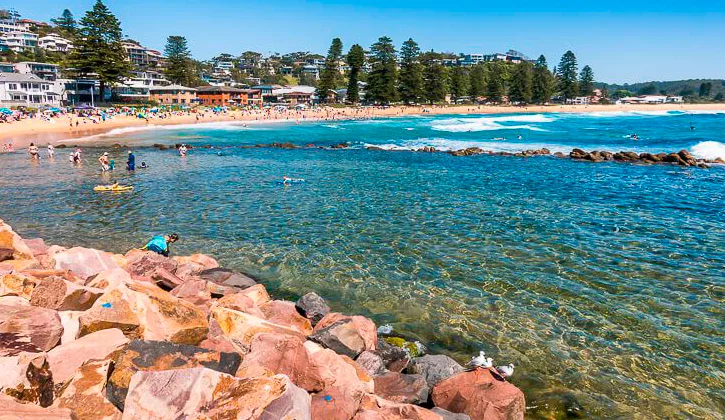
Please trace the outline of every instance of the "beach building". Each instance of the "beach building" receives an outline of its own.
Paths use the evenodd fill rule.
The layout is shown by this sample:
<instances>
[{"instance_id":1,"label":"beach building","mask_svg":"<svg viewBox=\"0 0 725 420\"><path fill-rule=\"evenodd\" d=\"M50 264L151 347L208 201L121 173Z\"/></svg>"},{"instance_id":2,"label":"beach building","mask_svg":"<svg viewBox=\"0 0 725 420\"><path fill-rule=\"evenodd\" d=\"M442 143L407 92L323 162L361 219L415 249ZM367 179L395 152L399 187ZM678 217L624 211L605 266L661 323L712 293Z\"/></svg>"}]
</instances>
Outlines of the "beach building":
<instances>
[{"instance_id":1,"label":"beach building","mask_svg":"<svg viewBox=\"0 0 725 420\"><path fill-rule=\"evenodd\" d=\"M7 32L0 34L0 51L6 51L8 50L16 52L31 51L37 46L38 38L36 34L30 32L15 30L16 31Z\"/></svg>"},{"instance_id":2,"label":"beach building","mask_svg":"<svg viewBox=\"0 0 725 420\"><path fill-rule=\"evenodd\" d=\"M34 74L0 73L0 103L3 107L16 106L43 105L61 105L63 94L56 89L61 85L55 82L42 79Z\"/></svg>"},{"instance_id":3,"label":"beach building","mask_svg":"<svg viewBox=\"0 0 725 420\"><path fill-rule=\"evenodd\" d=\"M197 93L198 102L204 105L213 106L223 106L236 105L241 101L242 93L242 89L225 86L208 86L198 88Z\"/></svg>"},{"instance_id":4,"label":"beach building","mask_svg":"<svg viewBox=\"0 0 725 420\"><path fill-rule=\"evenodd\" d=\"M154 86L149 88L149 97L150 101L165 105L191 105L197 97L196 93L197 89L174 84L164 86Z\"/></svg>"},{"instance_id":5,"label":"beach building","mask_svg":"<svg viewBox=\"0 0 725 420\"><path fill-rule=\"evenodd\" d=\"M146 101L150 100L150 94L149 90L154 87L167 86L172 83L165 78L163 74L157 71L145 70L136 70L131 72L132 77L125 80L120 84L112 87L112 95L125 102Z\"/></svg>"},{"instance_id":6,"label":"beach building","mask_svg":"<svg viewBox=\"0 0 725 420\"><path fill-rule=\"evenodd\" d=\"M0 73L15 73L15 65L12 63L0 63Z\"/></svg>"},{"instance_id":7,"label":"beach building","mask_svg":"<svg viewBox=\"0 0 725 420\"><path fill-rule=\"evenodd\" d=\"M592 98L587 96L581 96L583 97L567 98L566 100L566 104L577 105L588 105L592 103Z\"/></svg>"},{"instance_id":8,"label":"beach building","mask_svg":"<svg viewBox=\"0 0 725 420\"><path fill-rule=\"evenodd\" d=\"M683 103L683 96L648 95L639 95L641 96L629 97L621 98L617 103L630 104L654 104L677 103Z\"/></svg>"},{"instance_id":9,"label":"beach building","mask_svg":"<svg viewBox=\"0 0 725 420\"><path fill-rule=\"evenodd\" d=\"M15 72L22 74L33 74L43 79L50 81L55 81L60 77L59 65L50 63L30 62L19 62L14 65Z\"/></svg>"},{"instance_id":10,"label":"beach building","mask_svg":"<svg viewBox=\"0 0 725 420\"><path fill-rule=\"evenodd\" d=\"M300 85L298 86L293 86L273 89L272 94L268 97L269 101L265 100L265 102L278 103L285 103L293 105L301 104L310 105L316 101L316 87Z\"/></svg>"},{"instance_id":11,"label":"beach building","mask_svg":"<svg viewBox=\"0 0 725 420\"><path fill-rule=\"evenodd\" d=\"M95 103L94 97L98 96L100 92L100 82L94 79L59 79L58 82L63 84L66 105L89 104ZM107 95L110 94L107 89Z\"/></svg>"},{"instance_id":12,"label":"beach building","mask_svg":"<svg viewBox=\"0 0 725 420\"><path fill-rule=\"evenodd\" d=\"M19 20L19 13L12 9L9 10L6 10L7 14L6 18L0 19L0 33L7 33L15 31L24 31L26 32L30 30L30 25L26 22Z\"/></svg>"},{"instance_id":13,"label":"beach building","mask_svg":"<svg viewBox=\"0 0 725 420\"><path fill-rule=\"evenodd\" d=\"M42 48L48 51L59 52L69 52L73 47L72 42L66 39L55 34L50 34L45 36L38 39L38 47Z\"/></svg>"},{"instance_id":14,"label":"beach building","mask_svg":"<svg viewBox=\"0 0 725 420\"><path fill-rule=\"evenodd\" d=\"M153 68L159 66L163 59L163 55L158 51L147 48L132 40L123 41L123 46L128 56L128 59L135 68Z\"/></svg>"}]
</instances>

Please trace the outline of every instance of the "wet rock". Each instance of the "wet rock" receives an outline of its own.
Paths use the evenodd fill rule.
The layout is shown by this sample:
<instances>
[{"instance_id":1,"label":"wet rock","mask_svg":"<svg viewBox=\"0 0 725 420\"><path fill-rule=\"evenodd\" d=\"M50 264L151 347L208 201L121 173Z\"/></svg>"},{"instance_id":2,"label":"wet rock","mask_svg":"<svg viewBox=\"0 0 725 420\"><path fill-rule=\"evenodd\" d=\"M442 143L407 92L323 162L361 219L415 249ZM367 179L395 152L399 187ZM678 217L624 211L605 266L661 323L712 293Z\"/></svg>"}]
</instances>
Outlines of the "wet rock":
<instances>
[{"instance_id":1,"label":"wet rock","mask_svg":"<svg viewBox=\"0 0 725 420\"><path fill-rule=\"evenodd\" d=\"M104 293L102 289L91 288L75 284L58 277L52 277L46 279L38 284L34 289L31 296L30 303L34 306L42 307L62 311L83 311L90 308L97 299Z\"/></svg>"},{"instance_id":2,"label":"wet rock","mask_svg":"<svg viewBox=\"0 0 725 420\"><path fill-rule=\"evenodd\" d=\"M330 147L333 149L344 149L349 147L350 146L346 143L338 143L340 144L335 144Z\"/></svg>"},{"instance_id":3,"label":"wet rock","mask_svg":"<svg viewBox=\"0 0 725 420\"><path fill-rule=\"evenodd\" d=\"M115 366L107 384L107 399L122 411L132 376L139 371L160 371L203 367L229 374L234 374L240 365L241 359L240 354L210 351L199 347L160 341L133 340L123 351L115 362Z\"/></svg>"},{"instance_id":4,"label":"wet rock","mask_svg":"<svg viewBox=\"0 0 725 420\"><path fill-rule=\"evenodd\" d=\"M21 403L11 397L0 394L0 419L5 420L72 420L71 411L67 409L50 407L51 408L43 408L33 404L27 404Z\"/></svg>"},{"instance_id":5,"label":"wet rock","mask_svg":"<svg viewBox=\"0 0 725 420\"><path fill-rule=\"evenodd\" d=\"M564 153L560 152L555 152L554 155L555 157L562 158L566 157L566 155Z\"/></svg>"},{"instance_id":6,"label":"wet rock","mask_svg":"<svg viewBox=\"0 0 725 420\"><path fill-rule=\"evenodd\" d=\"M363 351L368 350L373 350L376 348L378 339L375 324L370 320L361 316L347 316L337 313L329 313L316 325L313 334L308 338L338 353L346 355L354 359Z\"/></svg>"},{"instance_id":7,"label":"wet rock","mask_svg":"<svg viewBox=\"0 0 725 420\"><path fill-rule=\"evenodd\" d=\"M226 295L216 301L214 306L222 307L233 310L247 313L258 318L265 318L265 316L258 307L257 303L258 301L260 305L267 302L257 294L253 294L247 293L252 290L252 288L245 290L245 293L234 293Z\"/></svg>"},{"instance_id":8,"label":"wet rock","mask_svg":"<svg viewBox=\"0 0 725 420\"><path fill-rule=\"evenodd\" d=\"M363 351L357 358L355 361L370 375L373 376L380 375L386 371L385 365L383 359L377 354L373 352L369 351Z\"/></svg>"},{"instance_id":9,"label":"wet rock","mask_svg":"<svg viewBox=\"0 0 725 420\"><path fill-rule=\"evenodd\" d=\"M539 418L556 419L562 419L583 418L587 416L583 408L574 394L565 390L559 390L543 394L536 399L535 407L530 414Z\"/></svg>"},{"instance_id":10,"label":"wet rock","mask_svg":"<svg viewBox=\"0 0 725 420\"><path fill-rule=\"evenodd\" d=\"M429 388L425 380L422 375L414 374L404 374L396 372L387 372L374 378L375 389L375 393L384 398L393 402L400 403L419 404L424 403L428 400Z\"/></svg>"},{"instance_id":11,"label":"wet rock","mask_svg":"<svg viewBox=\"0 0 725 420\"><path fill-rule=\"evenodd\" d=\"M10 226L6 224L0 218L0 249L7 250L3 252L6 254L6 259L0 259L0 262L15 260L34 260L32 251L26 244L19 235L14 232ZM7 258L8 254L12 258Z\"/></svg>"},{"instance_id":12,"label":"wet rock","mask_svg":"<svg viewBox=\"0 0 725 420\"><path fill-rule=\"evenodd\" d=\"M257 284L254 280L244 275L225 268L211 268L199 272L198 277L202 279L219 285L241 289L245 289L253 286Z\"/></svg>"},{"instance_id":13,"label":"wet rock","mask_svg":"<svg viewBox=\"0 0 725 420\"><path fill-rule=\"evenodd\" d=\"M441 381L446 379L454 375L464 371L464 368L451 358L444 355L427 355L412 359L406 371L408 373L422 375L428 385L432 387Z\"/></svg>"},{"instance_id":14,"label":"wet rock","mask_svg":"<svg viewBox=\"0 0 725 420\"><path fill-rule=\"evenodd\" d=\"M408 352L401 348L393 345L384 340L379 340L376 350L374 352L381 357L387 369L394 372L401 372L408 366L410 359Z\"/></svg>"},{"instance_id":15,"label":"wet rock","mask_svg":"<svg viewBox=\"0 0 725 420\"><path fill-rule=\"evenodd\" d=\"M20 401L36 404L42 407L48 407L53 403L54 395L54 383L48 363L44 355L24 352L17 355L0 358L0 368L2 372L0 376L0 394L8 395ZM2 418L2 412L0 412L0 418Z\"/></svg>"},{"instance_id":16,"label":"wet rock","mask_svg":"<svg viewBox=\"0 0 725 420\"><path fill-rule=\"evenodd\" d=\"M114 352L126 345L129 341L119 329L106 329L85 336L66 344L61 345L51 350L47 353L47 359L56 384L62 383L72 378L76 370L88 361L95 360L102 360L107 358Z\"/></svg>"},{"instance_id":17,"label":"wet rock","mask_svg":"<svg viewBox=\"0 0 725 420\"><path fill-rule=\"evenodd\" d=\"M695 158L691 155L689 151L683 149L677 153L680 158L689 166L696 166L697 162Z\"/></svg>"},{"instance_id":18,"label":"wet rock","mask_svg":"<svg viewBox=\"0 0 725 420\"><path fill-rule=\"evenodd\" d=\"M65 251L59 252L53 255L51 259L52 266L56 269L69 270L79 277L86 279L105 270L116 268L120 268L118 261L113 254L93 249L79 247L75 247Z\"/></svg>"},{"instance_id":19,"label":"wet rock","mask_svg":"<svg viewBox=\"0 0 725 420\"><path fill-rule=\"evenodd\" d=\"M475 147L471 147L473 148L461 149L462 150L449 151L448 153L454 156L470 156L474 155L483 154L484 152L481 148Z\"/></svg>"},{"instance_id":20,"label":"wet rock","mask_svg":"<svg viewBox=\"0 0 725 420\"><path fill-rule=\"evenodd\" d=\"M581 149L577 148L573 148L569 155L569 156L574 159L586 159L586 158L589 154Z\"/></svg>"},{"instance_id":21,"label":"wet rock","mask_svg":"<svg viewBox=\"0 0 725 420\"><path fill-rule=\"evenodd\" d=\"M156 272L160 270L167 273L173 273L179 264L176 260L164 256L151 251L146 251L135 249L130 251L125 255L127 263L126 270L130 273L132 278L136 280L147 281L151 281Z\"/></svg>"},{"instance_id":22,"label":"wet rock","mask_svg":"<svg viewBox=\"0 0 725 420\"><path fill-rule=\"evenodd\" d=\"M302 316L304 316L310 320L313 327L326 315L331 311L325 300L315 293L314 292L310 292L301 297L295 304L296 308Z\"/></svg>"},{"instance_id":23,"label":"wet rock","mask_svg":"<svg viewBox=\"0 0 725 420\"><path fill-rule=\"evenodd\" d=\"M0 306L0 357L15 355L23 351L32 352L47 351L57 345L63 332L63 328L57 312L53 310L43 308L22 306Z\"/></svg>"},{"instance_id":24,"label":"wet rock","mask_svg":"<svg viewBox=\"0 0 725 420\"><path fill-rule=\"evenodd\" d=\"M124 415L124 419L170 419L193 418L222 419L285 419L310 420L310 397L305 391L292 384L287 377L281 375L249 379L238 378L205 368L193 368L180 370L147 372L137 372L131 379Z\"/></svg>"},{"instance_id":25,"label":"wet rock","mask_svg":"<svg viewBox=\"0 0 725 420\"><path fill-rule=\"evenodd\" d=\"M100 420L119 420L123 417L121 411L106 399L106 382L111 362L110 360L101 360L87 363L78 369L74 374L72 381L62 390L62 394L56 399L53 406L71 410L73 417L77 419Z\"/></svg>"},{"instance_id":26,"label":"wet rock","mask_svg":"<svg viewBox=\"0 0 725 420\"><path fill-rule=\"evenodd\" d=\"M462 413L453 413L443 409L439 407L433 407L430 411L440 416L444 420L471 420L471 417L466 414Z\"/></svg>"},{"instance_id":27,"label":"wet rock","mask_svg":"<svg viewBox=\"0 0 725 420\"><path fill-rule=\"evenodd\" d=\"M475 419L516 419L523 420L526 406L523 393L515 386L509 382L496 379L488 369L479 368L472 371L460 373L438 383L433 389L431 396L435 405L455 413L464 413Z\"/></svg>"},{"instance_id":28,"label":"wet rock","mask_svg":"<svg viewBox=\"0 0 725 420\"><path fill-rule=\"evenodd\" d=\"M353 419L356 420L441 420L441 416L421 407L410 404L401 404L392 402L373 395L367 395L362 398L359 410Z\"/></svg>"},{"instance_id":29,"label":"wet rock","mask_svg":"<svg viewBox=\"0 0 725 420\"><path fill-rule=\"evenodd\" d=\"M640 153L639 158L639 160L652 163L656 163L661 162L662 159L657 155L654 155L650 153Z\"/></svg>"},{"instance_id":30,"label":"wet rock","mask_svg":"<svg viewBox=\"0 0 725 420\"><path fill-rule=\"evenodd\" d=\"M293 302L274 300L260 304L259 309L263 314L265 319L276 324L291 328L306 336L312 333L313 329L309 320L298 313Z\"/></svg>"},{"instance_id":31,"label":"wet rock","mask_svg":"<svg viewBox=\"0 0 725 420\"><path fill-rule=\"evenodd\" d=\"M260 333L278 333L296 336L303 340L306 336L293 329L272 323L264 319L256 317L247 313L218 306L211 307L211 317L218 325L222 334L244 348L248 348L251 344L255 336Z\"/></svg>"}]
</instances>

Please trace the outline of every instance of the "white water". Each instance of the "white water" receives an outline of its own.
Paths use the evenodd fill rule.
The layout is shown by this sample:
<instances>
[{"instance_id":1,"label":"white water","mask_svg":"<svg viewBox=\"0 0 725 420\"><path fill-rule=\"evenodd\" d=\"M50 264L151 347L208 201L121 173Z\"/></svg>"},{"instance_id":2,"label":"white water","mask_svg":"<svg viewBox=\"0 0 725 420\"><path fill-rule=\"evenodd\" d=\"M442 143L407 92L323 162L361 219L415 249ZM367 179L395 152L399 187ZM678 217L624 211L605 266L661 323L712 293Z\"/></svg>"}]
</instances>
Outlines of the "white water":
<instances>
[{"instance_id":1,"label":"white water","mask_svg":"<svg viewBox=\"0 0 725 420\"><path fill-rule=\"evenodd\" d=\"M695 145L691 148L691 153L698 158L709 159L713 159L720 158L725 159L725 144L719 142L713 141L704 141L706 142L701 142Z\"/></svg>"}]
</instances>

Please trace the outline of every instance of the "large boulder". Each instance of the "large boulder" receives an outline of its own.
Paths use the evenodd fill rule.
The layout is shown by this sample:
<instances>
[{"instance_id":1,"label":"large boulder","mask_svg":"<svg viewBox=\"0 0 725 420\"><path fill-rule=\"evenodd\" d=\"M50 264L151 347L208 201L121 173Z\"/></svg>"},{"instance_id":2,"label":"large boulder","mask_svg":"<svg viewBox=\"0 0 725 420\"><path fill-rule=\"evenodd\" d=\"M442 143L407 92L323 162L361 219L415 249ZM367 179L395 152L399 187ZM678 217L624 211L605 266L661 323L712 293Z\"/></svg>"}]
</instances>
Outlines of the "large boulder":
<instances>
[{"instance_id":1,"label":"large boulder","mask_svg":"<svg viewBox=\"0 0 725 420\"><path fill-rule=\"evenodd\" d=\"M379 340L376 348L375 353L381 357L387 369L394 372L402 372L408 365L410 361L410 355L403 348L390 344L385 340Z\"/></svg>"},{"instance_id":2,"label":"large boulder","mask_svg":"<svg viewBox=\"0 0 725 420\"><path fill-rule=\"evenodd\" d=\"M15 355L23 351L32 352L48 351L57 345L63 332L63 328L57 312L49 309L27 306L0 306L0 357Z\"/></svg>"},{"instance_id":3,"label":"large boulder","mask_svg":"<svg viewBox=\"0 0 725 420\"><path fill-rule=\"evenodd\" d=\"M100 297L94 304L80 319L80 336L106 328L118 328L131 338L140 337L149 340L163 340L186 344L197 344L206 338L209 326L205 313L192 304L178 298L150 283L130 281L126 284L113 288Z\"/></svg>"},{"instance_id":4,"label":"large boulder","mask_svg":"<svg viewBox=\"0 0 725 420\"><path fill-rule=\"evenodd\" d=\"M204 254L193 254L189 256L177 256L173 257L180 265L187 264L192 264L197 266L201 268L201 270L210 269L219 267L219 264L214 258Z\"/></svg>"},{"instance_id":5,"label":"large boulder","mask_svg":"<svg viewBox=\"0 0 725 420\"><path fill-rule=\"evenodd\" d=\"M465 413L474 419L495 420L499 419L516 420L523 420L525 411L525 401L524 394L515 386L509 382L497 379L488 369L478 368L472 371L462 372L438 383L434 388L431 397L435 405L454 413Z\"/></svg>"},{"instance_id":6,"label":"large boulder","mask_svg":"<svg viewBox=\"0 0 725 420\"><path fill-rule=\"evenodd\" d=\"M174 296L179 298L205 310L207 310L211 304L211 294L207 286L207 282L203 280L189 280L180 285L179 285L172 289L170 293Z\"/></svg>"},{"instance_id":7,"label":"large boulder","mask_svg":"<svg viewBox=\"0 0 725 420\"><path fill-rule=\"evenodd\" d=\"M423 376L418 374L404 374L396 372L387 372L374 378L375 389L375 393L384 398L393 402L400 403L419 404L424 403L428 400L429 388Z\"/></svg>"},{"instance_id":8,"label":"large boulder","mask_svg":"<svg viewBox=\"0 0 725 420\"><path fill-rule=\"evenodd\" d=\"M347 316L337 313L328 313L316 326L313 333L309 338L314 341L340 354L346 355L354 359L361 353L366 350L375 350L378 340L375 324L370 320L361 316Z\"/></svg>"},{"instance_id":9,"label":"large boulder","mask_svg":"<svg viewBox=\"0 0 725 420\"><path fill-rule=\"evenodd\" d=\"M22 239L19 235L14 232L10 226L4 223L2 219L0 219L0 249L3 249L5 256L1 262L13 260L34 260L33 253L32 251Z\"/></svg>"},{"instance_id":10,"label":"large boulder","mask_svg":"<svg viewBox=\"0 0 725 420\"><path fill-rule=\"evenodd\" d=\"M311 292L304 295L297 301L295 305L300 314L306 317L310 320L313 327L329 313L330 309L325 300L315 293Z\"/></svg>"},{"instance_id":11,"label":"large boulder","mask_svg":"<svg viewBox=\"0 0 725 420\"><path fill-rule=\"evenodd\" d=\"M48 362L43 354L24 352L14 356L0 357L0 394L10 395L20 401L27 402L47 407L52 404L54 397L54 383ZM0 419L2 414L0 411Z\"/></svg>"},{"instance_id":12,"label":"large boulder","mask_svg":"<svg viewBox=\"0 0 725 420\"><path fill-rule=\"evenodd\" d=\"M471 420L470 416L466 414L462 413L453 413L443 409L439 407L433 407L430 411L440 416L441 416L442 420Z\"/></svg>"},{"instance_id":13,"label":"large boulder","mask_svg":"<svg viewBox=\"0 0 725 420\"><path fill-rule=\"evenodd\" d=\"M43 408L33 404L26 404L19 402L13 398L0 394L0 419L5 420L72 420L71 410L51 407L47 408Z\"/></svg>"},{"instance_id":14,"label":"large boulder","mask_svg":"<svg viewBox=\"0 0 725 420\"><path fill-rule=\"evenodd\" d=\"M233 340L244 348L248 348L257 334L262 333L277 333L290 335L298 337L304 341L305 336L296 330L280 325L275 324L264 319L256 317L247 313L218 306L211 307L211 317L218 325L221 333L226 337Z\"/></svg>"},{"instance_id":15,"label":"large boulder","mask_svg":"<svg viewBox=\"0 0 725 420\"><path fill-rule=\"evenodd\" d=\"M220 419L281 419L310 420L310 397L305 391L292 384L287 377L281 375L248 379L235 377L205 368L192 368L188 369L135 373L131 379L123 419L170 419L193 418Z\"/></svg>"},{"instance_id":16,"label":"large boulder","mask_svg":"<svg viewBox=\"0 0 725 420\"><path fill-rule=\"evenodd\" d=\"M35 277L20 273L7 273L9 274L0 275L0 296L17 296L29 300L35 287L40 283L39 279Z\"/></svg>"},{"instance_id":17,"label":"large boulder","mask_svg":"<svg viewBox=\"0 0 725 420\"><path fill-rule=\"evenodd\" d=\"M119 262L113 254L106 252L93 249L79 247L76 247L54 254L51 259L52 266L56 269L69 270L81 278L87 278L106 270L120 267Z\"/></svg>"},{"instance_id":18,"label":"large boulder","mask_svg":"<svg viewBox=\"0 0 725 420\"><path fill-rule=\"evenodd\" d=\"M127 284L132 280L130 274L122 268L114 268L113 269L105 270L88 279L85 283L85 286L102 289L108 289Z\"/></svg>"},{"instance_id":19,"label":"large boulder","mask_svg":"<svg viewBox=\"0 0 725 420\"><path fill-rule=\"evenodd\" d=\"M107 398L117 407L123 411L131 377L138 371L156 371L202 367L226 373L233 374L237 371L241 361L241 355L234 353L227 353L212 351L194 346L157 341L133 340L118 356L115 362L115 366L107 384Z\"/></svg>"},{"instance_id":20,"label":"large boulder","mask_svg":"<svg viewBox=\"0 0 725 420\"><path fill-rule=\"evenodd\" d=\"M162 270L166 272L173 273L177 268L179 264L176 260L156 253L151 251L145 251L137 249L133 249L125 255L127 263L125 268L130 274L133 279L143 281L152 281L152 278L158 270Z\"/></svg>"},{"instance_id":21,"label":"large boulder","mask_svg":"<svg viewBox=\"0 0 725 420\"><path fill-rule=\"evenodd\" d=\"M369 351L363 351L355 360L359 366L363 368L370 376L374 376L382 374L386 371L385 364L382 358L377 354L373 352Z\"/></svg>"},{"instance_id":22,"label":"large boulder","mask_svg":"<svg viewBox=\"0 0 725 420\"><path fill-rule=\"evenodd\" d=\"M355 416L353 420L442 420L441 416L429 410L412 404L401 404L388 401L374 395L367 395L363 397L360 405L360 409Z\"/></svg>"},{"instance_id":23,"label":"large boulder","mask_svg":"<svg viewBox=\"0 0 725 420\"><path fill-rule=\"evenodd\" d=\"M108 358L112 353L126 345L129 341L120 329L112 329L101 330L82 337L78 339L54 348L47 353L47 359L56 384L64 382L72 378L77 369L90 360L102 360Z\"/></svg>"},{"instance_id":24,"label":"large boulder","mask_svg":"<svg viewBox=\"0 0 725 420\"><path fill-rule=\"evenodd\" d=\"M253 286L257 284L257 282L247 276L229 269L221 268L217 267L217 268L206 269L199 272L196 276L204 280L224 287L242 290ZM234 292L230 290L229 292Z\"/></svg>"},{"instance_id":25,"label":"large boulder","mask_svg":"<svg viewBox=\"0 0 725 420\"><path fill-rule=\"evenodd\" d=\"M311 334L313 330L312 326L309 320L299 314L295 308L295 304L291 302L285 301L273 300L260 305L259 309L267 320L276 324L285 326L293 329L307 336Z\"/></svg>"},{"instance_id":26,"label":"large boulder","mask_svg":"<svg viewBox=\"0 0 725 420\"><path fill-rule=\"evenodd\" d=\"M106 382L111 362L110 360L99 360L90 362L78 368L69 384L62 390L62 394L55 400L53 406L59 408L70 409L75 419L108 420L119 420L123 417L121 411L111 403L105 396Z\"/></svg>"},{"instance_id":27,"label":"large boulder","mask_svg":"<svg viewBox=\"0 0 725 420\"><path fill-rule=\"evenodd\" d=\"M424 377L428 386L432 387L441 381L459 373L464 371L463 367L450 357L443 355L427 355L412 359L407 369L407 373L420 374Z\"/></svg>"},{"instance_id":28,"label":"large boulder","mask_svg":"<svg viewBox=\"0 0 725 420\"><path fill-rule=\"evenodd\" d=\"M37 306L62 311L83 311L89 309L98 298L103 294L103 290L75 284L59 277L49 277L38 284L34 289L31 295L30 302L33 306Z\"/></svg>"}]
</instances>

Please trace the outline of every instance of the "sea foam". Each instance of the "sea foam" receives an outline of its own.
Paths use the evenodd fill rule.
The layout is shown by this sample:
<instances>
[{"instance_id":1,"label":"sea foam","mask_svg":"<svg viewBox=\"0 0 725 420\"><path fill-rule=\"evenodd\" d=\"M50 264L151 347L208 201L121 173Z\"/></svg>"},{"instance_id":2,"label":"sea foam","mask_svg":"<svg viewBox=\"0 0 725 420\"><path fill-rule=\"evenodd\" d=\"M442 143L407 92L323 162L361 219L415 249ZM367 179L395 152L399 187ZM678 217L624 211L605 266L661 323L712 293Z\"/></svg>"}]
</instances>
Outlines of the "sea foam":
<instances>
[{"instance_id":1,"label":"sea foam","mask_svg":"<svg viewBox=\"0 0 725 420\"><path fill-rule=\"evenodd\" d=\"M725 144L719 142L713 141L704 141L706 142L701 142L695 145L691 148L691 153L698 158L709 159L713 159L720 158L725 159Z\"/></svg>"},{"instance_id":2,"label":"sea foam","mask_svg":"<svg viewBox=\"0 0 725 420\"><path fill-rule=\"evenodd\" d=\"M555 120L550 116L539 114L523 115L495 116L475 118L456 118L439 121L431 127L434 130L452 132L472 132L483 131L506 130L513 130L548 131L537 126L529 124L517 125L505 125L501 123L547 123Z\"/></svg>"}]
</instances>

